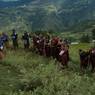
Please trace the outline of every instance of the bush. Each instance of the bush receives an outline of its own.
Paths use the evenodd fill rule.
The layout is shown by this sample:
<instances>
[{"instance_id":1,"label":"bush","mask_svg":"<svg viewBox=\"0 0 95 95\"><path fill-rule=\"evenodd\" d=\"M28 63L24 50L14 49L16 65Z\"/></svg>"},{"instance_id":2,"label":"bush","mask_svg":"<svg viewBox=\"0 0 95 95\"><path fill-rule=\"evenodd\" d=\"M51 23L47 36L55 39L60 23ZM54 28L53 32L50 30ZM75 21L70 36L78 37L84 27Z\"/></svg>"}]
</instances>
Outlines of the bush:
<instances>
[{"instance_id":1,"label":"bush","mask_svg":"<svg viewBox=\"0 0 95 95\"><path fill-rule=\"evenodd\" d=\"M92 39L95 40L95 29L93 29L92 32Z\"/></svg>"},{"instance_id":2,"label":"bush","mask_svg":"<svg viewBox=\"0 0 95 95\"><path fill-rule=\"evenodd\" d=\"M80 42L85 43L89 43L90 42L90 38L89 35L82 35L81 39L80 37Z\"/></svg>"}]
</instances>

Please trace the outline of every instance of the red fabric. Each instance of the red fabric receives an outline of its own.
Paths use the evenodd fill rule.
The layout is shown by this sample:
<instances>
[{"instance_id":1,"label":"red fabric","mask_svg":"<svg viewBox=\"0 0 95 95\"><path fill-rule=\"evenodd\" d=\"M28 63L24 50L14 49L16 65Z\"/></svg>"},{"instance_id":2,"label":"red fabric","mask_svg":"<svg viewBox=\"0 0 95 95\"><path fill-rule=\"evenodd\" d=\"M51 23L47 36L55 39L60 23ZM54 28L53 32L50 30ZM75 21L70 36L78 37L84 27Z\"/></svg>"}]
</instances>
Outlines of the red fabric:
<instances>
[{"instance_id":1,"label":"red fabric","mask_svg":"<svg viewBox=\"0 0 95 95\"><path fill-rule=\"evenodd\" d=\"M53 39L52 37L51 44L53 45L57 45L59 40L59 38L58 37L54 37Z\"/></svg>"},{"instance_id":2,"label":"red fabric","mask_svg":"<svg viewBox=\"0 0 95 95\"><path fill-rule=\"evenodd\" d=\"M92 66L92 71L94 71L95 69L95 48L94 48L90 50L90 62Z\"/></svg>"},{"instance_id":3,"label":"red fabric","mask_svg":"<svg viewBox=\"0 0 95 95\"><path fill-rule=\"evenodd\" d=\"M52 56L51 55L51 49L50 45L46 44L45 47L45 55L48 57Z\"/></svg>"},{"instance_id":4,"label":"red fabric","mask_svg":"<svg viewBox=\"0 0 95 95\"><path fill-rule=\"evenodd\" d=\"M60 57L60 61L63 66L66 65L67 67L68 63L68 53L66 49L64 49L63 48L64 52ZM61 49L61 50L62 50L62 49Z\"/></svg>"},{"instance_id":5,"label":"red fabric","mask_svg":"<svg viewBox=\"0 0 95 95\"><path fill-rule=\"evenodd\" d=\"M1 61L4 57L4 54L1 50L0 52L0 59Z\"/></svg>"}]
</instances>

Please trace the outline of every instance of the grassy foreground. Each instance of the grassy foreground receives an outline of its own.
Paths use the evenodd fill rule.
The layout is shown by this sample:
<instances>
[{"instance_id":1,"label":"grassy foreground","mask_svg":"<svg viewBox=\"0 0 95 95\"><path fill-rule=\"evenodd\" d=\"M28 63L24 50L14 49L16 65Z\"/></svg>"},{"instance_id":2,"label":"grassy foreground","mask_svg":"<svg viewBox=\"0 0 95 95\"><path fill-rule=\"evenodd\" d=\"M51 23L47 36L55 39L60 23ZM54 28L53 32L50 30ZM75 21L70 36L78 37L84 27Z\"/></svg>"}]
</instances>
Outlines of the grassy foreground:
<instances>
[{"instance_id":1,"label":"grassy foreground","mask_svg":"<svg viewBox=\"0 0 95 95\"><path fill-rule=\"evenodd\" d=\"M69 68L64 70L61 70L59 64L56 60L54 60L51 58L46 58L35 54L30 51L19 50L15 51L8 51L7 54L6 58L1 62L0 63L0 95L95 95L95 73L91 74L89 70L84 74L81 74L79 67L79 62L78 49L80 48L84 49L88 49L90 45L86 44L78 44L80 45L76 45L70 46L70 56L71 60L69 63Z\"/></svg>"}]
</instances>

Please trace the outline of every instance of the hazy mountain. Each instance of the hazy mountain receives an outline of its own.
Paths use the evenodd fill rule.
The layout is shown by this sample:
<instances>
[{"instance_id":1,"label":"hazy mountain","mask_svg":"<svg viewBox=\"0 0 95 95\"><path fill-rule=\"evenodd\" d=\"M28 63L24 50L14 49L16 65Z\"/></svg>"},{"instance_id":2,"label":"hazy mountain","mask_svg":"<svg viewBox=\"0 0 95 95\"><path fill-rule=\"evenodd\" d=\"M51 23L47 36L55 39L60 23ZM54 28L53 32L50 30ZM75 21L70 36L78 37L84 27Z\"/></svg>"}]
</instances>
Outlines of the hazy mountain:
<instances>
[{"instance_id":1,"label":"hazy mountain","mask_svg":"<svg viewBox=\"0 0 95 95\"><path fill-rule=\"evenodd\" d=\"M0 0L0 8L4 8L9 7L10 8L20 6L25 4L29 4L27 3L31 2L31 0Z\"/></svg>"},{"instance_id":2,"label":"hazy mountain","mask_svg":"<svg viewBox=\"0 0 95 95\"><path fill-rule=\"evenodd\" d=\"M12 29L14 27L18 28L27 29L31 29L35 31L36 30L52 30L57 31L74 30L80 30L80 31L92 26L93 25L95 24L95 0L4 0L0 1L0 26L4 26L9 28L8 26L10 25Z\"/></svg>"}]
</instances>

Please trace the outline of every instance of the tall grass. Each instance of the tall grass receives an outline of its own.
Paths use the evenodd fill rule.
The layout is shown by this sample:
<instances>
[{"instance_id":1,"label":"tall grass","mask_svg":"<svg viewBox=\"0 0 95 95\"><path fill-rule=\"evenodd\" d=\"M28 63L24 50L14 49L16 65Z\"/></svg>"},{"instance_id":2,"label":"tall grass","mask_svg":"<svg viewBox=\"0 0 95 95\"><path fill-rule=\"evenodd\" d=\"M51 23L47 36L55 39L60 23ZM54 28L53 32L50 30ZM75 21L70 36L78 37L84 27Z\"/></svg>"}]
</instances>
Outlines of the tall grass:
<instances>
[{"instance_id":1,"label":"tall grass","mask_svg":"<svg viewBox=\"0 0 95 95\"><path fill-rule=\"evenodd\" d=\"M23 50L12 51L8 51L5 59L1 65L0 63L0 76L1 74L0 83L0 95L94 95L95 93L95 81L94 83L95 78L94 74L89 73L81 74L79 67L79 62L78 49L80 48L84 49L88 49L90 45L86 44L82 44L78 45L70 46L70 57L71 59L69 63L69 68L62 70L59 65L60 63L55 60L51 58L46 58L42 56L40 56L31 52L27 52Z\"/></svg>"}]
</instances>

